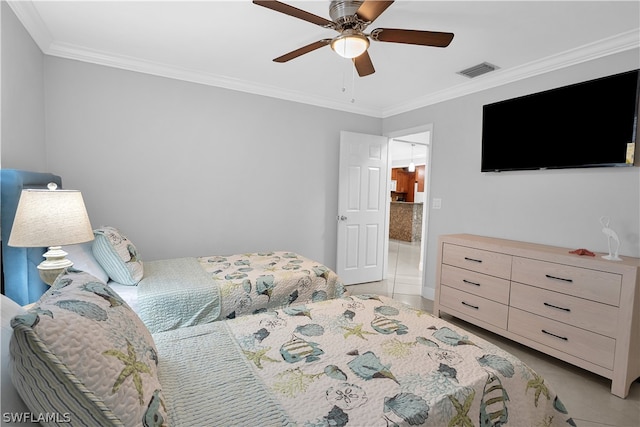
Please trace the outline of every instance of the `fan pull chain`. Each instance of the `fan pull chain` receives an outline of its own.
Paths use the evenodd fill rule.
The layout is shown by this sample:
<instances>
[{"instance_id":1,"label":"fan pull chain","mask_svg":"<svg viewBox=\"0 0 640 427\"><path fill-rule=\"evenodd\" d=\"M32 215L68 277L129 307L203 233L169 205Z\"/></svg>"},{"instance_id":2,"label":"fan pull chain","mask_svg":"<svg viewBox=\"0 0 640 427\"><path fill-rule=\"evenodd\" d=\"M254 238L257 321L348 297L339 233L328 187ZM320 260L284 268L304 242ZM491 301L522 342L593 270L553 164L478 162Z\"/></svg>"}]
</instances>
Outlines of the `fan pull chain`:
<instances>
[{"instance_id":1,"label":"fan pull chain","mask_svg":"<svg viewBox=\"0 0 640 427\"><path fill-rule=\"evenodd\" d=\"M356 71L355 66L352 66L352 94L350 102L353 103L355 103L355 88L356 76L355 78Z\"/></svg>"},{"instance_id":2,"label":"fan pull chain","mask_svg":"<svg viewBox=\"0 0 640 427\"><path fill-rule=\"evenodd\" d=\"M356 100L355 97L355 90L356 74L356 70L351 60L347 60L349 66L352 71L351 91L351 95L350 102L354 104ZM341 93L347 93L346 75L346 71L343 67L342 78L342 82Z\"/></svg>"},{"instance_id":3,"label":"fan pull chain","mask_svg":"<svg viewBox=\"0 0 640 427\"><path fill-rule=\"evenodd\" d=\"M345 93L347 89L346 88L346 80L344 68L343 67L342 78L342 87L341 91L344 93Z\"/></svg>"}]
</instances>

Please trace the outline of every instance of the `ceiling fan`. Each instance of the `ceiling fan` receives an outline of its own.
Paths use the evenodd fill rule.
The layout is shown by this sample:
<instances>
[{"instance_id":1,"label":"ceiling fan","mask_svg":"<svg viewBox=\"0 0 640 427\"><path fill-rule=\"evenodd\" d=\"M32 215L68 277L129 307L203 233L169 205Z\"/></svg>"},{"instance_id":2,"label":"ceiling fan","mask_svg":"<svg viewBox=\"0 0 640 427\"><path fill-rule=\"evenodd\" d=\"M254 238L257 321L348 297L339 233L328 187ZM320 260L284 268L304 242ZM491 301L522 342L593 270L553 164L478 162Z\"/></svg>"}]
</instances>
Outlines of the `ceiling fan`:
<instances>
[{"instance_id":1,"label":"ceiling fan","mask_svg":"<svg viewBox=\"0 0 640 427\"><path fill-rule=\"evenodd\" d=\"M329 13L331 21L319 16L275 0L254 0L253 3L267 8L320 26L338 31L339 35L332 39L323 39L292 51L273 60L274 62L283 63L325 46L330 45L332 49L342 57L351 58L359 75L363 77L375 73L371 59L367 51L370 39L376 41L438 47L447 47L454 37L454 33L402 29L380 28L375 29L368 34L363 31L391 5L394 1L367 0L363 1L351 0L334 0L330 2Z\"/></svg>"}]
</instances>

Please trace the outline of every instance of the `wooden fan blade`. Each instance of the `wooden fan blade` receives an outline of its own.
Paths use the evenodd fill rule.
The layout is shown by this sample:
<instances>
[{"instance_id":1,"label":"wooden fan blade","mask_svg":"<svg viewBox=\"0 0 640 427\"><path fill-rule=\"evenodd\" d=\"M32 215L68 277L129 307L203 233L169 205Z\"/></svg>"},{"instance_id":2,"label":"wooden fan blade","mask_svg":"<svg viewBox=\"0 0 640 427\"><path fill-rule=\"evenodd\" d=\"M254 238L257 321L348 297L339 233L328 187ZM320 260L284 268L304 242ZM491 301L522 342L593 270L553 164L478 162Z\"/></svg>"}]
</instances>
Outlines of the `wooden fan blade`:
<instances>
[{"instance_id":1,"label":"wooden fan blade","mask_svg":"<svg viewBox=\"0 0 640 427\"><path fill-rule=\"evenodd\" d=\"M264 1L254 0L253 3L260 6L291 16L304 20L323 27L331 28L335 28L335 24L331 21L316 15L297 8L275 0L268 0Z\"/></svg>"},{"instance_id":2,"label":"wooden fan blade","mask_svg":"<svg viewBox=\"0 0 640 427\"><path fill-rule=\"evenodd\" d=\"M372 22L376 19L394 2L393 0L389 1L367 0L357 9L356 15L362 20L368 22Z\"/></svg>"},{"instance_id":3,"label":"wooden fan blade","mask_svg":"<svg viewBox=\"0 0 640 427\"><path fill-rule=\"evenodd\" d=\"M371 39L378 41L420 45L438 47L447 47L453 39L454 33L424 31L416 30L396 29L380 28L372 31L371 34Z\"/></svg>"},{"instance_id":4,"label":"wooden fan blade","mask_svg":"<svg viewBox=\"0 0 640 427\"><path fill-rule=\"evenodd\" d=\"M366 50L364 53L352 59L353 62L360 77L363 77L374 73L375 70L370 57Z\"/></svg>"},{"instance_id":5,"label":"wooden fan blade","mask_svg":"<svg viewBox=\"0 0 640 427\"><path fill-rule=\"evenodd\" d=\"M274 59L273 62L283 63L296 58L302 55L310 52L325 46L331 43L331 39L324 39L310 44L290 52L286 54Z\"/></svg>"}]
</instances>

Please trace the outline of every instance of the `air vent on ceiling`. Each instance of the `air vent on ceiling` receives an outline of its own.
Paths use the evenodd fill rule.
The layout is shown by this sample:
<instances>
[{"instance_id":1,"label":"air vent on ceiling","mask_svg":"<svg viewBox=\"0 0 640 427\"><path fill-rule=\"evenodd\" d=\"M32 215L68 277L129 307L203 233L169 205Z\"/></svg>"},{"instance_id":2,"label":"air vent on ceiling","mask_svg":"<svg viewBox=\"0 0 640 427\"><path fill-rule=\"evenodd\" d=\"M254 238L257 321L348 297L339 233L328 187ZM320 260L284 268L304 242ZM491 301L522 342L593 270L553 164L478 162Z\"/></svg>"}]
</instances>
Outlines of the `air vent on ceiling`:
<instances>
[{"instance_id":1,"label":"air vent on ceiling","mask_svg":"<svg viewBox=\"0 0 640 427\"><path fill-rule=\"evenodd\" d=\"M457 73L470 78L474 78L486 73L493 71L500 68L496 66L486 62L482 63L458 72Z\"/></svg>"}]
</instances>

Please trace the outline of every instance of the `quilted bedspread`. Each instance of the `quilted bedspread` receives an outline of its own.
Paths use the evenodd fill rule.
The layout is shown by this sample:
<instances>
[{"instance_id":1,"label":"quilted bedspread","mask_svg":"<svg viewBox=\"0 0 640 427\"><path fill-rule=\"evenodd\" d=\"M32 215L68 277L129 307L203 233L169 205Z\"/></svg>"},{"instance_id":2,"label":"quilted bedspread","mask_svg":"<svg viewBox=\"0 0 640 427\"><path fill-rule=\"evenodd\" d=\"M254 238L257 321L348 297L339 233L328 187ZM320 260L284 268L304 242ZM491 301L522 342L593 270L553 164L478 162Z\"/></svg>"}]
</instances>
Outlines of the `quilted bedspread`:
<instances>
[{"instance_id":1,"label":"quilted bedspread","mask_svg":"<svg viewBox=\"0 0 640 427\"><path fill-rule=\"evenodd\" d=\"M363 295L305 304L291 305L277 310L210 324L154 334L159 356L159 374L171 426L208 425L392 426L408 425L449 426L558 426L575 425L564 405L544 378L513 356L490 343L428 313L411 308L386 297Z\"/></svg>"},{"instance_id":2,"label":"quilted bedspread","mask_svg":"<svg viewBox=\"0 0 640 427\"><path fill-rule=\"evenodd\" d=\"M343 284L332 270L319 263L292 252L272 252L239 254L227 256L213 256L193 258L184 258L145 262L145 275L138 285L138 314L152 333L201 324L221 319L232 318L265 310L284 307L302 302L319 301L343 296L345 292Z\"/></svg>"}]
</instances>

